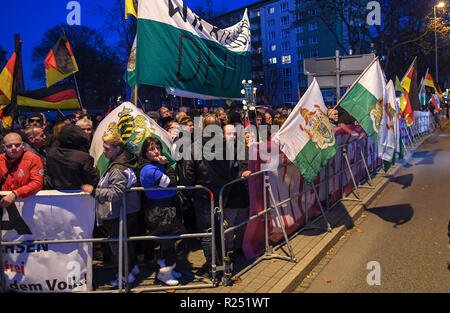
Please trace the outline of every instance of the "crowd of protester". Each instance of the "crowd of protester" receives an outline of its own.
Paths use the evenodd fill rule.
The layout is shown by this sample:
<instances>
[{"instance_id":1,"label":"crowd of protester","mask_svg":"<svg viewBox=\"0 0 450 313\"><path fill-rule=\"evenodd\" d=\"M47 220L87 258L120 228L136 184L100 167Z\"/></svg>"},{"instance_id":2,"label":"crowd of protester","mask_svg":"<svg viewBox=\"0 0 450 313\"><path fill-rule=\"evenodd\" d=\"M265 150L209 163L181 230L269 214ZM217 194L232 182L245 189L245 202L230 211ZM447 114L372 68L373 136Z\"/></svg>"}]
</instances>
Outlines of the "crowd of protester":
<instances>
[{"instance_id":1,"label":"crowd of protester","mask_svg":"<svg viewBox=\"0 0 450 313\"><path fill-rule=\"evenodd\" d=\"M238 160L235 156L230 159L225 156L221 160L194 159L177 161L176 170L162 153L162 145L158 139L147 137L138 156L126 151L121 134L103 134L103 153L110 163L101 176L89 151L93 134L105 114L89 115L85 109L68 116L59 116L56 121L49 121L44 113L34 112L27 117L21 116L16 120L12 129L2 133L3 141L0 159L0 172L2 191L12 191L0 200L2 206L7 207L18 198L25 198L42 189L57 190L80 190L95 197L96 207L96 225L94 231L95 236L118 237L120 208L123 204L123 196L127 196L127 225L128 235L176 235L188 232L194 233L211 231L211 203L209 194L200 190L162 190L167 187L202 185L210 189L214 196L214 206L218 206L220 189L225 184L239 177L247 178L250 174L248 167L248 154L249 136L246 136L245 160ZM244 125L244 112L238 109L210 108L205 107L201 109L182 107L174 111L162 106L158 111L150 111L145 113L170 134L175 143L183 134L190 133L192 142L194 135L194 122L201 116L201 127L216 125L223 129L223 143L236 145L238 125ZM131 284L140 272L137 255L144 254L151 262L155 261L159 266L157 277L164 285L178 285L181 274L176 271L177 264L187 261L187 246L182 240L157 240L159 241L128 242L128 280ZM224 200L225 224L235 225L248 218L248 184L244 180L226 189ZM249 123L256 125L282 125L291 111L287 107L274 110L264 108L248 112ZM229 257L241 248L244 230L240 228L228 234L226 251ZM206 261L199 274L211 275L211 237L203 237L199 239ZM103 247L104 258L118 259L118 242ZM125 192L125 190L136 186L161 189L155 191L137 192ZM118 285L117 278L110 283ZM216 256L221 252L218 248Z\"/></svg>"},{"instance_id":2,"label":"crowd of protester","mask_svg":"<svg viewBox=\"0 0 450 313\"><path fill-rule=\"evenodd\" d=\"M226 148L222 158L210 159L204 157L198 160L194 157L178 160L175 169L163 154L163 147L159 140L151 137L146 138L138 155L128 152L119 133L104 133L103 138L103 153L110 163L101 176L89 152L93 133L106 114L89 115L86 110L76 112L72 115L59 117L56 121L48 121L44 113L34 112L26 118L22 116L15 122L12 130L3 133L0 158L0 172L2 191L12 191L0 200L0 205L7 207L18 198L25 198L42 189L59 190L80 190L95 197L96 207L96 225L93 234L98 237L106 236L119 237L119 213L125 195L127 203L127 226L128 236L147 235L160 236L211 231L211 201L208 193L200 189L179 191L169 187L202 185L210 189L214 197L214 207L219 206L219 197L222 186L238 178L248 178L251 173L248 168L249 150L251 139L249 133L240 131L250 124L258 126L263 125L281 127L291 112L292 108L282 107L275 109L263 107L245 112L240 108L195 108L183 107L173 110L163 106L158 110L145 113L169 133L175 143L187 134L192 134L189 143L194 144L194 130L197 125L201 130L210 125L221 126L224 146L236 145L238 136L245 136L244 159L226 156ZM187 246L182 240L128 242L128 282L132 283L141 270L138 264L138 255L144 255L147 261L159 264L157 278L163 283L171 286L178 285L182 274L176 271L177 265L187 261ZM248 218L249 204L248 182L244 179L224 190L224 214L226 227L236 225ZM227 234L225 251L230 259L241 251L245 228L241 227ZM212 256L211 251L211 237L200 237L199 241L205 257L205 263L199 274L211 275ZM337 109L328 109L328 117L335 126L342 124L357 124L353 117ZM102 246L104 259L118 260L118 242ZM135 186L160 189L141 193L124 191ZM256 140L268 140L273 135L269 126L267 137ZM207 143L210 137L202 135L202 144ZM216 257L220 257L221 249L217 249ZM110 283L118 285L117 278ZM196 150L191 148L190 154Z\"/></svg>"}]
</instances>

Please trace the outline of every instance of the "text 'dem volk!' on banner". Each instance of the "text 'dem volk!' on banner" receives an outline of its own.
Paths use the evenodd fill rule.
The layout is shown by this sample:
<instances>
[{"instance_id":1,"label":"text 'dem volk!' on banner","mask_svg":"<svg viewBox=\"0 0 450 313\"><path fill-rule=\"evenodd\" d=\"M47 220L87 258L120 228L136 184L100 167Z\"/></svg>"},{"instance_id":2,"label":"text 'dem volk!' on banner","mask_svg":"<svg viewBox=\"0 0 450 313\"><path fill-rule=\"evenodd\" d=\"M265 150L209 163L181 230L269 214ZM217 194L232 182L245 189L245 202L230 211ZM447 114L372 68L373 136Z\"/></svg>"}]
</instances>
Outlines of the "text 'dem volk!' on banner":
<instances>
[{"instance_id":1,"label":"text 'dem volk!' on banner","mask_svg":"<svg viewBox=\"0 0 450 313\"><path fill-rule=\"evenodd\" d=\"M67 240L92 238L92 234L95 218L95 199L89 195L78 192L65 192L53 190L41 191L34 195L16 202L8 208L3 208L1 219L2 233L2 241L15 241L24 243L1 246L2 259L6 290L25 293L36 292L83 292L92 290L92 243L78 243L34 244L33 241L46 240Z\"/></svg>"},{"instance_id":2,"label":"text 'dem volk!' on banner","mask_svg":"<svg viewBox=\"0 0 450 313\"><path fill-rule=\"evenodd\" d=\"M239 99L243 97L240 91L242 87L242 80L250 78L251 63L250 50L250 25L246 9L240 22L229 27L221 29L208 23L189 9L182 0L166 0L162 1L139 1L138 14L136 58L137 83L162 87L177 95L202 99L220 98L225 99Z\"/></svg>"}]
</instances>

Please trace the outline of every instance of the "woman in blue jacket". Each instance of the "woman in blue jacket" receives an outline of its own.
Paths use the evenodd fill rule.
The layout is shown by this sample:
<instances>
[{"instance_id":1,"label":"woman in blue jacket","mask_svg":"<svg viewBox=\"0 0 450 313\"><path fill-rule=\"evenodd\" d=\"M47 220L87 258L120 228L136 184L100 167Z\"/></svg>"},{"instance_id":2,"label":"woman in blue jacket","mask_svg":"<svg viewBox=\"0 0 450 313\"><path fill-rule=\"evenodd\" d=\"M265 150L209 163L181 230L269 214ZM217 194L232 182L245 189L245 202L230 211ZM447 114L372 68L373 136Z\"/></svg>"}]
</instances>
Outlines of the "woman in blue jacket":
<instances>
[{"instance_id":1,"label":"woman in blue jacket","mask_svg":"<svg viewBox=\"0 0 450 313\"><path fill-rule=\"evenodd\" d=\"M148 230L148 234L154 236L161 236L176 235L184 233L184 228L180 221L176 215L176 206L175 202L176 190L154 190L145 192L145 196L143 200L143 207L146 225ZM156 138L147 137L144 141L142 145L139 165L141 186L145 188L157 188L176 187L177 183L176 171L170 165L167 159L162 153L162 143ZM158 261L160 269L157 275L158 279L167 285L178 285L178 279L182 275L174 271L177 255L175 248L175 240L159 240L161 256Z\"/></svg>"}]
</instances>

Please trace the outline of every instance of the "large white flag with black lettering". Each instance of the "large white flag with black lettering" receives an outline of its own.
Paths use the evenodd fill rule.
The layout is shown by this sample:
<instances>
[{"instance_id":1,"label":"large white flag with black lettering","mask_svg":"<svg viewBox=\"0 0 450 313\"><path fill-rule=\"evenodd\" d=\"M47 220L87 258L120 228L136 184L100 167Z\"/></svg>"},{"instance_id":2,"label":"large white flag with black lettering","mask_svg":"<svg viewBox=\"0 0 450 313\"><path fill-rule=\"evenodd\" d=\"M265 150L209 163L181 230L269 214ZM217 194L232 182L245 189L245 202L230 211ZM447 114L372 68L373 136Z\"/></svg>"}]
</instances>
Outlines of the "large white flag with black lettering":
<instances>
[{"instance_id":1,"label":"large white flag with black lettering","mask_svg":"<svg viewBox=\"0 0 450 313\"><path fill-rule=\"evenodd\" d=\"M246 9L240 22L227 28L221 29L208 23L189 9L182 0L145 0L139 1L138 10L137 41L136 67L137 83L167 88L172 93L188 97L205 99L222 98L241 99L242 80L250 78L251 61L250 54L250 25Z\"/></svg>"}]
</instances>

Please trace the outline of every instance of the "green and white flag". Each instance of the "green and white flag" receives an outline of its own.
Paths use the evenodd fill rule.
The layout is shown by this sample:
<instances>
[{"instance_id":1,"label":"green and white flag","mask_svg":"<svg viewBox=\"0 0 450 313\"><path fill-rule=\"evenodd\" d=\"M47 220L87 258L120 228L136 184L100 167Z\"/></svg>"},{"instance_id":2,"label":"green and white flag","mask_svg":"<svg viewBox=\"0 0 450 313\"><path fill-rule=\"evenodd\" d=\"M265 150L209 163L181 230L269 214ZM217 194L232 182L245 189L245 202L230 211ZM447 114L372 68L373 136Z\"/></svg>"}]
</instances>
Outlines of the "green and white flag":
<instances>
[{"instance_id":1,"label":"green and white flag","mask_svg":"<svg viewBox=\"0 0 450 313\"><path fill-rule=\"evenodd\" d=\"M312 83L275 136L275 141L279 144L280 148L290 161L294 163L304 178L308 183L312 183L320 171L335 154L338 150L338 146L333 131L333 127L327 116L327 107L325 106L319 86L315 78Z\"/></svg>"},{"instance_id":2,"label":"green and white flag","mask_svg":"<svg viewBox=\"0 0 450 313\"><path fill-rule=\"evenodd\" d=\"M386 85L386 89L383 112L382 113L382 117L378 134L378 154L383 161L385 172L395 163L396 145L396 129L395 124L398 119L396 115L395 91L395 87L392 80Z\"/></svg>"},{"instance_id":3,"label":"green and white flag","mask_svg":"<svg viewBox=\"0 0 450 313\"><path fill-rule=\"evenodd\" d=\"M354 84L341 99L338 104L357 120L358 122L376 144L381 121L383 109L383 100L386 86L383 73L380 66L378 58L369 65Z\"/></svg>"},{"instance_id":4,"label":"green and white flag","mask_svg":"<svg viewBox=\"0 0 450 313\"><path fill-rule=\"evenodd\" d=\"M124 142L124 149L138 156L143 142L145 138L151 136L159 139L162 144L162 154L168 158L170 164L174 167L176 163L172 157L170 151L173 143L170 134L162 128L152 119L145 114L130 102L124 102L107 115L99 124L94 134L90 150L90 154L94 159L101 176L109 164L109 160L103 155L103 141L102 137L106 133L118 132Z\"/></svg>"},{"instance_id":5,"label":"green and white flag","mask_svg":"<svg viewBox=\"0 0 450 313\"><path fill-rule=\"evenodd\" d=\"M166 0L150 1L139 1L138 11L136 71L137 83L167 88L174 94L180 94L181 90L191 97L205 99L222 98L241 99L242 80L250 78L251 63L250 50L250 25L246 9L241 21L234 25L224 29L220 29L206 22L194 13L180 0Z\"/></svg>"}]
</instances>

